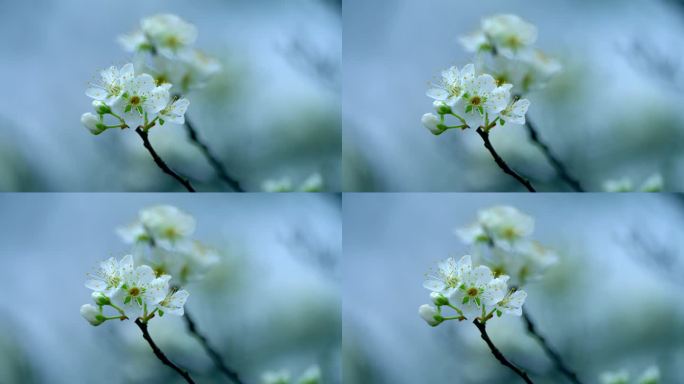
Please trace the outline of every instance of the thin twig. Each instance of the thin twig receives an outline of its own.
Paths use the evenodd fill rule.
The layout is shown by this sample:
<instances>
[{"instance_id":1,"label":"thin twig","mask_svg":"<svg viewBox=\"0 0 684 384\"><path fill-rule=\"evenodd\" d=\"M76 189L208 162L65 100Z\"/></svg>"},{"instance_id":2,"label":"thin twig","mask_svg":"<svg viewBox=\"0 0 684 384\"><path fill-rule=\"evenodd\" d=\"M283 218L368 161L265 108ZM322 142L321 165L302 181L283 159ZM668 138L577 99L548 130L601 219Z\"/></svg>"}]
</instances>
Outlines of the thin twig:
<instances>
[{"instance_id":1,"label":"thin twig","mask_svg":"<svg viewBox=\"0 0 684 384\"><path fill-rule=\"evenodd\" d=\"M183 317L185 321L188 331L195 336L215 364L222 373L236 384L243 384L243 382L236 371L228 367L224 362L220 354L209 344L208 339L198 330L194 321L186 309Z\"/></svg>"},{"instance_id":2,"label":"thin twig","mask_svg":"<svg viewBox=\"0 0 684 384\"><path fill-rule=\"evenodd\" d=\"M536 192L535 188L532 185L528 180L524 178L509 167L507 163L501 158L492 145L489 139L489 133L480 127L475 130L480 136L484 143L485 148L489 151L498 166L502 169L504 173L508 174L521 184L530 192Z\"/></svg>"},{"instance_id":3,"label":"thin twig","mask_svg":"<svg viewBox=\"0 0 684 384\"><path fill-rule=\"evenodd\" d=\"M537 340L547 355L552 361L556 368L571 382L577 384L582 384L577 375L573 370L569 368L563 360L558 352L553 349L545 338L538 331L533 321L525 309L523 307L523 312L522 317L526 325L528 333Z\"/></svg>"},{"instance_id":4,"label":"thin twig","mask_svg":"<svg viewBox=\"0 0 684 384\"><path fill-rule=\"evenodd\" d=\"M163 160L157 153L152 146L149 140L148 133L139 127L135 129L135 130L141 138L143 142L144 146L152 156L154 161L159 168L165 173L171 176L186 188L190 192L196 192L192 185L187 179L181 176L171 169Z\"/></svg>"},{"instance_id":5,"label":"thin twig","mask_svg":"<svg viewBox=\"0 0 684 384\"><path fill-rule=\"evenodd\" d=\"M552 152L550 148L541 138L534 124L530 120L527 115L525 125L530 139L541 151L554 168L559 177L571 187L575 192L585 192L585 191L578 180L569 174L567 168Z\"/></svg>"},{"instance_id":6,"label":"thin twig","mask_svg":"<svg viewBox=\"0 0 684 384\"><path fill-rule=\"evenodd\" d=\"M135 324L142 330L143 337L148 343L152 349L156 357L165 365L170 367L186 380L186 382L193 384L195 383L188 372L175 364L166 356L156 344L151 337L148 331L147 324L148 323L142 322L140 318L139 318L135 320Z\"/></svg>"},{"instance_id":7,"label":"thin twig","mask_svg":"<svg viewBox=\"0 0 684 384\"><path fill-rule=\"evenodd\" d=\"M503 365L507 367L521 377L525 382L529 384L533 384L533 382L529 377L526 372L508 360L506 358L493 343L486 332L486 328L485 324L476 319L473 322L480 332L481 338L485 341L495 358Z\"/></svg>"},{"instance_id":8,"label":"thin twig","mask_svg":"<svg viewBox=\"0 0 684 384\"><path fill-rule=\"evenodd\" d=\"M235 178L228 173L224 166L210 150L208 146L200 139L197 131L186 115L185 118L185 127L189 138L200 150L217 173L220 179L230 186L235 192L245 192L236 178Z\"/></svg>"}]
</instances>

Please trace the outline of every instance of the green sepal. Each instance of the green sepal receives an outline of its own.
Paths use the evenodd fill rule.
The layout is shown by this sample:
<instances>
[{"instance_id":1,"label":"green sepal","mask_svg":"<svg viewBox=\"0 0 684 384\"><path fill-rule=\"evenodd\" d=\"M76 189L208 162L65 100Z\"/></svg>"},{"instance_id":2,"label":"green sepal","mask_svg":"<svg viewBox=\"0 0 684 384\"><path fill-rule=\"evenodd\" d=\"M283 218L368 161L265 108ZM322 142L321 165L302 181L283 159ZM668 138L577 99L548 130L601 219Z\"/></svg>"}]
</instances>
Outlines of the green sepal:
<instances>
[{"instance_id":1,"label":"green sepal","mask_svg":"<svg viewBox=\"0 0 684 384\"><path fill-rule=\"evenodd\" d=\"M472 112L473 107L472 105L468 105L465 109L465 112L468 113Z\"/></svg>"},{"instance_id":2,"label":"green sepal","mask_svg":"<svg viewBox=\"0 0 684 384\"><path fill-rule=\"evenodd\" d=\"M469 302L470 298L469 296L465 296L462 301L462 304L467 304Z\"/></svg>"},{"instance_id":3,"label":"green sepal","mask_svg":"<svg viewBox=\"0 0 684 384\"><path fill-rule=\"evenodd\" d=\"M479 306L481 305L481 301L479 297L476 297L475 300L476 304Z\"/></svg>"},{"instance_id":4,"label":"green sepal","mask_svg":"<svg viewBox=\"0 0 684 384\"><path fill-rule=\"evenodd\" d=\"M127 296L124 300L124 304L126 304L130 303L131 299L131 296Z\"/></svg>"},{"instance_id":5,"label":"green sepal","mask_svg":"<svg viewBox=\"0 0 684 384\"><path fill-rule=\"evenodd\" d=\"M484 110L482 106L478 106L477 108L480 114L482 115L484 114Z\"/></svg>"},{"instance_id":6,"label":"green sepal","mask_svg":"<svg viewBox=\"0 0 684 384\"><path fill-rule=\"evenodd\" d=\"M157 310L159 311L157 311L159 315L159 317L163 317L164 313L165 312L160 309Z\"/></svg>"},{"instance_id":7,"label":"green sepal","mask_svg":"<svg viewBox=\"0 0 684 384\"><path fill-rule=\"evenodd\" d=\"M126 106L124 110L125 113L127 113L131 111L132 107L130 104Z\"/></svg>"},{"instance_id":8,"label":"green sepal","mask_svg":"<svg viewBox=\"0 0 684 384\"><path fill-rule=\"evenodd\" d=\"M142 106L137 106L136 109L141 115L143 114L143 110Z\"/></svg>"},{"instance_id":9,"label":"green sepal","mask_svg":"<svg viewBox=\"0 0 684 384\"><path fill-rule=\"evenodd\" d=\"M500 118L499 117L499 122L501 126L504 126L505 124L505 120L504 120Z\"/></svg>"},{"instance_id":10,"label":"green sepal","mask_svg":"<svg viewBox=\"0 0 684 384\"><path fill-rule=\"evenodd\" d=\"M137 303L142 306L143 304L142 299L141 297L137 297L136 300Z\"/></svg>"},{"instance_id":11,"label":"green sepal","mask_svg":"<svg viewBox=\"0 0 684 384\"><path fill-rule=\"evenodd\" d=\"M496 313L497 317L501 317L502 316L502 312L500 310L496 310Z\"/></svg>"},{"instance_id":12,"label":"green sepal","mask_svg":"<svg viewBox=\"0 0 684 384\"><path fill-rule=\"evenodd\" d=\"M158 119L160 126L163 125L164 125L165 121L162 119L160 118Z\"/></svg>"}]
</instances>

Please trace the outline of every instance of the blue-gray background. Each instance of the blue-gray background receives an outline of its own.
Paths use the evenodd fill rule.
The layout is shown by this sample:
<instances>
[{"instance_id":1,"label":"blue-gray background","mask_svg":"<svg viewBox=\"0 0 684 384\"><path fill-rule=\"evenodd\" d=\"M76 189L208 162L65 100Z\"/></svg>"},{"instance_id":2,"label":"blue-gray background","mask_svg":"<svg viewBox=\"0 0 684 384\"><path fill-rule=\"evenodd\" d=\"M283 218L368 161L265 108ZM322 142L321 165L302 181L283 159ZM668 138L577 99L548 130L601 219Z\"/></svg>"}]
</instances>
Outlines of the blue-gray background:
<instances>
[{"instance_id":1,"label":"blue-gray background","mask_svg":"<svg viewBox=\"0 0 684 384\"><path fill-rule=\"evenodd\" d=\"M315 172L322 174L326 190L340 191L340 116L341 6L338 0L249 1L207 0L196 2L177 0L138 1L134 0L27 0L0 2L0 81L3 85L0 100L0 191L154 191L179 190L179 185L157 169L134 132L113 130L96 137L89 134L80 122L81 114L91 110L90 99L83 94L89 82L97 81L100 70L113 65L121 66L131 59L116 42L118 36L136 29L140 19L158 13L175 13L198 27L196 47L219 59L224 69L206 88L187 95L191 102L188 115L211 148L248 190L260 190L263 180L289 177L296 184ZM188 141L181 126L165 126L151 131L151 141L163 158L176 170L190 176L201 191L225 190L206 161Z\"/></svg>"},{"instance_id":2,"label":"blue-gray background","mask_svg":"<svg viewBox=\"0 0 684 384\"><path fill-rule=\"evenodd\" d=\"M684 97L684 76L680 51L684 34L684 3L679 0L518 0L464 1L442 0L344 0L343 59L343 175L345 191L516 191L522 188L499 170L474 132L450 131L438 137L431 135L420 123L421 115L432 110L431 100L425 96L429 82L437 79L441 70L453 65L463 66L474 59L459 46L458 37L477 28L481 18L500 13L514 13L538 26L539 34L537 46L561 61L565 70L544 89L527 95L532 103L528 114L537 124L543 138L589 190L601 190L604 180L630 177L636 185L657 171L664 176L666 190L684 191L683 131L681 108ZM558 182L550 165L528 141L523 126L507 126L493 131L492 140L499 153L515 168L529 176L541 190L562 191L568 187ZM635 43L646 48L646 55L634 49Z\"/></svg>"},{"instance_id":3,"label":"blue-gray background","mask_svg":"<svg viewBox=\"0 0 684 384\"><path fill-rule=\"evenodd\" d=\"M341 217L339 195L286 194L216 195L160 194L4 194L0 196L0 365L0 383L135 383L178 382L178 375L155 359L136 326L130 322L111 321L97 327L90 326L79 314L80 305L90 302L90 291L83 286L87 274L95 269L98 262L111 256L120 257L130 250L115 234L115 228L133 221L141 208L156 204L172 204L193 215L197 221L196 238L219 249L222 261L203 281L187 285L190 295L186 307L212 343L248 383L257 383L263 371L287 369L296 377L311 364L320 365L326 383L340 383L341 311L340 292ZM199 382L213 383L224 382L196 341L187 334L181 318L165 316L150 322L150 332L162 349L176 362L188 368Z\"/></svg>"},{"instance_id":4,"label":"blue-gray background","mask_svg":"<svg viewBox=\"0 0 684 384\"><path fill-rule=\"evenodd\" d=\"M542 332L586 383L597 383L600 372L625 369L635 376L654 363L663 373L663 383L682 383L684 378L684 302L681 297L684 271L684 235L684 203L679 195L548 194L535 196L519 194L347 194L344 198L343 333L343 378L347 383L402 384L429 383L513 383L517 380L493 358L473 324L450 321L432 329L417 314L419 305L429 302L429 292L422 287L425 273L441 259L463 256L468 250L453 233L453 229L474 222L478 210L500 204L512 205L537 219L533 238L559 252L560 262L549 270L545 278L526 287L529 294L525 306ZM526 335L521 318L505 316L487 323L490 335L506 356L530 371L535 383L552 384L567 382L556 373L538 345Z\"/></svg>"}]
</instances>

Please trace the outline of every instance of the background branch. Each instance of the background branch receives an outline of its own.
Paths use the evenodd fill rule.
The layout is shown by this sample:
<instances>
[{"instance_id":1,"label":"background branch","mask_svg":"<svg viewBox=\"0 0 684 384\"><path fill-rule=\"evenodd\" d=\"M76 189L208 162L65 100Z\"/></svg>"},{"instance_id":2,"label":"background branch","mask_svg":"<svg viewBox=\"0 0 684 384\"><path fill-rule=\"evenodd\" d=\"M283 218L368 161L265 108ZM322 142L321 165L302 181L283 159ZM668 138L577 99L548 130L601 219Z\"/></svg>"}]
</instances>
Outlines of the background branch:
<instances>
[{"instance_id":1,"label":"background branch","mask_svg":"<svg viewBox=\"0 0 684 384\"><path fill-rule=\"evenodd\" d=\"M476 319L473 322L480 332L482 338L486 343L490 349L495 358L503 365L507 367L521 377L525 382L529 384L533 384L533 382L529 377L526 372L509 361L505 357L492 342L487 333L485 324Z\"/></svg>"},{"instance_id":2,"label":"background branch","mask_svg":"<svg viewBox=\"0 0 684 384\"><path fill-rule=\"evenodd\" d=\"M538 131L533 123L532 123L527 115L525 124L530 140L539 148L555 170L559 177L571 187L574 191L581 192L585 191L578 180L569 174L565 165L552 153L550 148L540 137Z\"/></svg>"},{"instance_id":3,"label":"background branch","mask_svg":"<svg viewBox=\"0 0 684 384\"><path fill-rule=\"evenodd\" d=\"M535 188L532 185L528 180L524 178L509 167L507 163L501 158L492 145L489 139L489 133L485 131L480 127L475 130L480 136L484 143L485 148L489 151L498 166L502 169L504 173L508 174L521 184L530 192L536 192Z\"/></svg>"},{"instance_id":4,"label":"background branch","mask_svg":"<svg viewBox=\"0 0 684 384\"><path fill-rule=\"evenodd\" d=\"M542 347L547 356L551 359L556 368L570 381L575 384L582 384L575 372L568 367L562 359L559 353L552 348L545 338L537 330L535 324L525 309L523 307L523 312L522 317L526 325L527 330L530 335L537 340Z\"/></svg>"},{"instance_id":5,"label":"background branch","mask_svg":"<svg viewBox=\"0 0 684 384\"><path fill-rule=\"evenodd\" d=\"M148 133L139 127L135 129L135 130L141 138L143 142L144 146L152 156L157 166L165 173L172 177L185 187L187 191L192 192L196 192L190 182L185 178L181 176L171 169L156 152L152 146L149 140Z\"/></svg>"},{"instance_id":6,"label":"background branch","mask_svg":"<svg viewBox=\"0 0 684 384\"><path fill-rule=\"evenodd\" d=\"M227 366L218 352L209 344L208 339L198 330L194 321L186 309L185 313L183 317L185 321L188 331L195 336L217 367L224 375L237 384L244 384L235 370L232 369Z\"/></svg>"},{"instance_id":7,"label":"background branch","mask_svg":"<svg viewBox=\"0 0 684 384\"><path fill-rule=\"evenodd\" d=\"M164 365L168 366L177 372L181 376L189 383L194 384L194 381L191 377L188 372L179 367L170 360L161 350L155 343L148 332L147 323L142 322L139 318L135 320L135 324L142 330L143 337L148 343L152 349L155 355Z\"/></svg>"},{"instance_id":8,"label":"background branch","mask_svg":"<svg viewBox=\"0 0 684 384\"><path fill-rule=\"evenodd\" d=\"M210 150L206 144L200 139L197 131L186 115L184 125L189 138L200 150L217 173L220 179L230 186L235 192L245 192L238 181L228 173L224 166Z\"/></svg>"}]
</instances>

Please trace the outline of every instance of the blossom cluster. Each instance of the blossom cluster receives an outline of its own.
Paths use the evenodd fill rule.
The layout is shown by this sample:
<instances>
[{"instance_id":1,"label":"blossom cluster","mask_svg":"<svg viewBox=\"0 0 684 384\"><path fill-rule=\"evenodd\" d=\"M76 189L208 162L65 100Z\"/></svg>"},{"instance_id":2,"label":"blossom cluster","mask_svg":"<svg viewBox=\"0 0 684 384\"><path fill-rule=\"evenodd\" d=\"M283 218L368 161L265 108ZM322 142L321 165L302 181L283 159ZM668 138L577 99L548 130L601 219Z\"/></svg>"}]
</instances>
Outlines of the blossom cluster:
<instances>
[{"instance_id":1,"label":"blossom cluster","mask_svg":"<svg viewBox=\"0 0 684 384\"><path fill-rule=\"evenodd\" d=\"M495 315L499 317L504 313L518 316L522 315L522 306L527 296L526 291L508 287L509 276L503 274L495 278L491 269L484 265L474 267L470 255L466 255L458 260L449 258L439 263L436 271L429 274L423 285L427 289L431 291L432 305L424 304L419 307L419 315L431 326L436 326L447 320L478 320L484 323ZM457 315L445 316L442 311L444 307L453 309Z\"/></svg>"},{"instance_id":2,"label":"blossom cluster","mask_svg":"<svg viewBox=\"0 0 684 384\"><path fill-rule=\"evenodd\" d=\"M478 261L491 267L495 276L506 275L511 276L511 284L518 287L522 286L527 282L539 278L552 265L558 261L557 254L530 238L534 231L535 219L510 206L495 206L479 211L476 222L462 228L455 229L456 235L466 244L472 247L471 251Z\"/></svg>"},{"instance_id":3,"label":"blossom cluster","mask_svg":"<svg viewBox=\"0 0 684 384\"><path fill-rule=\"evenodd\" d=\"M529 100L519 97L531 90L541 88L551 77L559 72L561 67L557 61L548 57L541 51L533 47L537 37L537 28L515 15L504 14L489 17L482 20L480 29L461 38L460 42L467 51L477 53L476 61L461 68L454 66L442 71L440 80L427 91L427 96L434 99L433 103L436 113L425 113L422 118L422 124L434 134L438 135L449 129L456 128L462 129L477 127L487 131L498 125L503 127L506 123L525 124L525 116L530 105ZM451 125L446 122L445 116L452 116L457 119L458 123Z\"/></svg>"},{"instance_id":4,"label":"blossom cluster","mask_svg":"<svg viewBox=\"0 0 684 384\"><path fill-rule=\"evenodd\" d=\"M614 372L605 372L600 377L601 384L630 384L630 374L624 370ZM656 366L650 366L634 382L636 384L657 384L661 382L661 377L659 368Z\"/></svg>"},{"instance_id":5,"label":"blossom cluster","mask_svg":"<svg viewBox=\"0 0 684 384\"><path fill-rule=\"evenodd\" d=\"M136 69L152 74L158 84L170 83L176 85L180 93L186 93L192 89L198 88L206 84L207 80L221 70L219 62L193 47L198 35L196 27L177 16L172 14L158 14L141 20L139 29L119 37L118 41L127 52L134 53Z\"/></svg>"},{"instance_id":6,"label":"blossom cluster","mask_svg":"<svg viewBox=\"0 0 684 384\"><path fill-rule=\"evenodd\" d=\"M267 372L262 375L261 380L261 384L321 384L321 373L318 366L311 366L298 378L293 381L289 372L284 370L278 371Z\"/></svg>"},{"instance_id":7,"label":"blossom cluster","mask_svg":"<svg viewBox=\"0 0 684 384\"><path fill-rule=\"evenodd\" d=\"M467 35L461 37L460 42L466 51L477 53L479 66L482 70L492 74L496 79L498 83L513 83L519 91L523 93L543 87L549 79L561 71L561 64L556 60L547 56L544 52L534 47L537 37L537 28L516 15L508 14L500 14L481 19L480 28Z\"/></svg>"},{"instance_id":8,"label":"blossom cluster","mask_svg":"<svg viewBox=\"0 0 684 384\"><path fill-rule=\"evenodd\" d=\"M174 277L172 283L176 286L183 286L189 282L199 280L214 266L219 262L219 256L215 250L192 238L196 227L196 221L192 216L176 207L168 205L159 205L142 209L139 213L137 220L125 226L118 228L117 232L124 242L133 246L133 254L137 260L151 266L157 275L167 274Z\"/></svg>"},{"instance_id":9,"label":"blossom cluster","mask_svg":"<svg viewBox=\"0 0 684 384\"><path fill-rule=\"evenodd\" d=\"M513 85L506 83L498 85L494 77L488 74L476 74L475 67L472 63L460 68L453 66L441 73L441 81L427 91L427 95L434 100L433 105L437 114L429 113L422 116L422 124L435 135L439 135L448 129L455 128L464 129L472 127L480 127L487 131L498 125L502 126L509 122L515 124L524 124L526 114L530 104L529 100L512 97L511 90ZM445 117L449 115L455 117L461 123L451 126L446 124Z\"/></svg>"},{"instance_id":10,"label":"blossom cluster","mask_svg":"<svg viewBox=\"0 0 684 384\"><path fill-rule=\"evenodd\" d=\"M95 113L89 112L83 114L80 121L93 135L98 135L110 128L140 128L146 131L158 124L162 125L166 122L176 123L180 124L184 123L184 115L189 104L188 99L172 97L170 93L171 84L166 83L158 85L152 76L146 73L136 74L132 62L120 68L113 66L100 72L101 81L90 86L86 91L86 95L93 99L92 103Z\"/></svg>"},{"instance_id":11,"label":"blossom cluster","mask_svg":"<svg viewBox=\"0 0 684 384\"><path fill-rule=\"evenodd\" d=\"M97 326L109 320L141 319L144 323L156 315L160 317L167 313L180 316L184 315L184 306L189 294L186 290L179 290L169 284L171 276L166 274L157 275L149 265L135 265L132 255L127 255L118 261L113 257L101 262L98 268L85 283L86 287L93 290L92 297L94 304L84 304L80 310L81 315L93 326ZM110 307L117 311L119 315L109 316L104 313L104 307Z\"/></svg>"}]
</instances>

